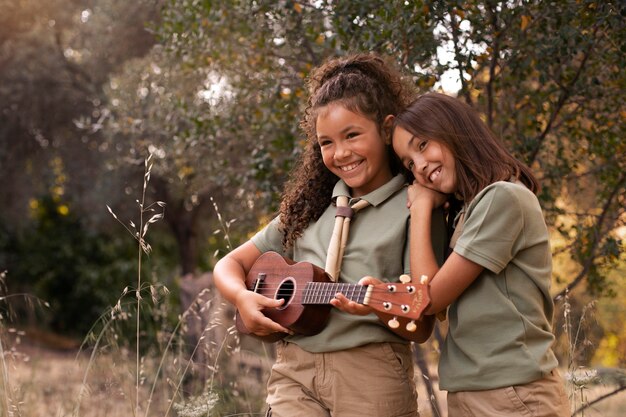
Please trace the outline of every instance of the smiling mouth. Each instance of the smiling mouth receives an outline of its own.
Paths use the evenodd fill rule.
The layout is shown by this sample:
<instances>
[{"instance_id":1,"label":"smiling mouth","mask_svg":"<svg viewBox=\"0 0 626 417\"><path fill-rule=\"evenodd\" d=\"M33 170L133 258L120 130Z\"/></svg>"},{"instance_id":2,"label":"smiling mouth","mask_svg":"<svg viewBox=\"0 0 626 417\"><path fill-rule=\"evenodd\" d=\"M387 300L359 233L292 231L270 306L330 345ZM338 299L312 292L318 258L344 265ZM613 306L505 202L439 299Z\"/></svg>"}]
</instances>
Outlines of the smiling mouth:
<instances>
[{"instance_id":1,"label":"smiling mouth","mask_svg":"<svg viewBox=\"0 0 626 417\"><path fill-rule=\"evenodd\" d=\"M433 182L438 178L441 172L442 168L441 165L431 172L431 173L428 178L429 178L430 181Z\"/></svg>"},{"instance_id":2,"label":"smiling mouth","mask_svg":"<svg viewBox=\"0 0 626 417\"><path fill-rule=\"evenodd\" d=\"M355 169L360 165L361 165L363 161L360 161L352 164L341 166L338 168L343 172L347 172L351 171Z\"/></svg>"}]
</instances>

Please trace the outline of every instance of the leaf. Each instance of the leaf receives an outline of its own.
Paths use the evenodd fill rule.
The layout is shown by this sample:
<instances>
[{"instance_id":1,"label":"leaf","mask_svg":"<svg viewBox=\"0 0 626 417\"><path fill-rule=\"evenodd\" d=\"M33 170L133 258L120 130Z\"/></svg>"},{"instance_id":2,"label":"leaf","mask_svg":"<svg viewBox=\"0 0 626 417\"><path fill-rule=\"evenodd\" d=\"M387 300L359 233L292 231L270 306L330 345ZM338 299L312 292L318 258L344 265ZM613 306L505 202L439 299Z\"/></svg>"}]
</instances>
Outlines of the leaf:
<instances>
[{"instance_id":1,"label":"leaf","mask_svg":"<svg viewBox=\"0 0 626 417\"><path fill-rule=\"evenodd\" d=\"M521 18L521 29L522 31L526 30L532 19L531 16L526 15L522 15Z\"/></svg>"}]
</instances>

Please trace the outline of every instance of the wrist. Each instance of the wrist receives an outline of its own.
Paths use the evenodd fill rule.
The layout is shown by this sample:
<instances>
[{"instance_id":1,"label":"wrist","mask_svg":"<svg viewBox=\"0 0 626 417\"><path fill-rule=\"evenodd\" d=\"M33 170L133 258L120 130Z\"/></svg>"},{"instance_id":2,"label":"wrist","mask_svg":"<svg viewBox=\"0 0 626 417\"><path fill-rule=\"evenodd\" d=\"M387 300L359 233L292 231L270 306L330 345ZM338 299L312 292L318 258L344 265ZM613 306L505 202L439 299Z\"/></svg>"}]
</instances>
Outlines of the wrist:
<instances>
[{"instance_id":1,"label":"wrist","mask_svg":"<svg viewBox=\"0 0 626 417\"><path fill-rule=\"evenodd\" d=\"M411 214L418 214L429 213L433 210L432 203L429 201L425 199L415 199L415 200L411 202L411 204L409 208Z\"/></svg>"},{"instance_id":2,"label":"wrist","mask_svg":"<svg viewBox=\"0 0 626 417\"><path fill-rule=\"evenodd\" d=\"M233 301L236 308L239 309L240 306L243 300L248 294L249 290L247 288L243 287L241 289L236 292L235 296Z\"/></svg>"}]
</instances>

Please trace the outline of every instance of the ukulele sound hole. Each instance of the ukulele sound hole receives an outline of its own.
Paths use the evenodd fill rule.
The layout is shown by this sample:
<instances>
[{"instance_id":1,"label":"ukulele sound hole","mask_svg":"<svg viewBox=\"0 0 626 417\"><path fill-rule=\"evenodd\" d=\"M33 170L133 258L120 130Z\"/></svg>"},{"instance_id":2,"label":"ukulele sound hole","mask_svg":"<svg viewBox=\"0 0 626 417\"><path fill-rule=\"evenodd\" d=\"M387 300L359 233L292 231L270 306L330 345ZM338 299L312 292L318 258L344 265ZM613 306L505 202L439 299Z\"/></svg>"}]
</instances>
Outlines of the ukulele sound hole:
<instances>
[{"instance_id":1,"label":"ukulele sound hole","mask_svg":"<svg viewBox=\"0 0 626 417\"><path fill-rule=\"evenodd\" d=\"M278 290L274 298L278 300L280 299L284 299L284 303L279 307L277 309L281 310L287 307L294 295L295 289L295 282L292 278L288 278L280 283Z\"/></svg>"}]
</instances>

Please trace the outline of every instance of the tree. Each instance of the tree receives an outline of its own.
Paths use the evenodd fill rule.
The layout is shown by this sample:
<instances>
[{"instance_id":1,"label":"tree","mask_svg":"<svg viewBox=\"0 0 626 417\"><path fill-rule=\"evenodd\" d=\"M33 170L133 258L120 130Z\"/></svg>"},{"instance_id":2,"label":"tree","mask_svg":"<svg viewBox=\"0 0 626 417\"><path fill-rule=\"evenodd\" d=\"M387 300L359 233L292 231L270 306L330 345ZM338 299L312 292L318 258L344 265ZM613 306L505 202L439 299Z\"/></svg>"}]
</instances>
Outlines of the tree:
<instances>
[{"instance_id":1,"label":"tree","mask_svg":"<svg viewBox=\"0 0 626 417\"><path fill-rule=\"evenodd\" d=\"M298 153L303 136L298 128L305 93L304 81L310 69L329 56L346 50L363 48L362 39L368 37L371 48L384 46L396 50L394 39L383 42L352 23L346 26L344 20L365 10L360 5L344 3L336 14L331 3L316 6L290 2L258 2L234 1L227 4L217 2L171 1L163 9L162 22L158 30L162 42L144 59L131 63L113 79L114 87L109 92L111 106L107 106L109 139L118 147L122 136L130 153L139 154L151 148L160 159L154 172L156 198L167 203L170 216L166 218L179 243L182 273L193 272L199 261L198 241L206 241L201 232L220 227L214 214L211 199L226 213L237 213L237 230L247 233L258 221L258 216L267 216L275 212L281 185ZM416 5L399 8L381 0L371 14L373 22L387 35L397 38L406 38L407 34L395 29L394 25L400 18L418 39L403 39L405 61L431 59L435 52L432 29L420 13L422 6ZM431 48L416 47L420 39L431 39ZM212 219L211 226L199 223L201 219Z\"/></svg>"},{"instance_id":2,"label":"tree","mask_svg":"<svg viewBox=\"0 0 626 417\"><path fill-rule=\"evenodd\" d=\"M32 198L46 193L54 186L57 192L82 196L75 199L83 213L91 220L96 212L105 214L102 189L112 185L123 189L123 180L103 175L102 155L110 152L97 137L86 137L73 121L83 114L99 118L97 107L104 97L101 91L110 71L129 57L143 54L154 44L154 37L145 30L143 22L157 18L154 0L135 2L131 5L113 0L54 0L43 2L32 0L21 1L1 0L0 61L0 173L4 179L11 178L0 189L0 200L3 204L2 217L16 229L28 224L28 217L24 215ZM118 42L120 32L129 37L125 42Z\"/></svg>"},{"instance_id":3,"label":"tree","mask_svg":"<svg viewBox=\"0 0 626 417\"><path fill-rule=\"evenodd\" d=\"M229 93L221 97L221 107L205 104L200 112L171 99L171 109L189 113L181 119L195 128L184 141L195 153L203 148L212 155L218 149L237 146L233 167L218 172L227 172L249 202L251 189L256 192L277 187L297 150L301 134L296 128L304 94L303 80L310 69L326 57L354 50L374 50L396 57L422 89L440 88L442 79L453 71L460 81L459 97L476 107L517 156L533 167L540 175L544 187L541 196L550 226L568 239L563 249L581 266L578 275L565 283L571 289L583 281L600 293L608 288L601 272L620 258L624 250L616 230L624 223L624 162L623 124L619 124L624 98L618 93L624 84L623 23L619 2L565 1L546 2L434 1L397 3L377 1L353 2L245 2L179 1L167 3L159 31L165 54L186 70L206 80L224 79ZM250 184L247 180L259 174L259 156L268 183ZM437 49L449 52L447 61L436 54ZM585 196L576 190L584 183ZM229 156L217 153L224 160Z\"/></svg>"},{"instance_id":4,"label":"tree","mask_svg":"<svg viewBox=\"0 0 626 417\"><path fill-rule=\"evenodd\" d=\"M541 198L549 223L565 240L558 252L566 252L580 267L575 277L570 279L559 278L570 291L584 281L592 292L601 294L610 287L604 278L606 268L614 268L624 249L617 231L624 223L624 192L626 188L623 125L619 123L624 107L624 96L618 93L626 81L620 68L624 65L623 41L624 37L623 8L616 2L582 2L555 1L549 2L496 3L492 2L447 2L436 11L449 34L443 40L451 43L454 54L452 67L462 81L459 94L465 101L481 110L490 126L503 137L510 149L540 174L543 187Z\"/></svg>"},{"instance_id":5,"label":"tree","mask_svg":"<svg viewBox=\"0 0 626 417\"><path fill-rule=\"evenodd\" d=\"M113 221L106 210L106 203L113 205L125 196L128 167L112 172L105 163L118 151L104 143L99 135L88 136L74 122L83 115L99 118L98 107L106 97L102 91L111 71L130 57L144 54L155 42L155 37L146 30L144 22L158 18L158 2L145 0L130 3L116 0L26 0L22 1L0 0L0 176L3 180L0 189L0 226L4 235L0 247L0 271L7 271L8 291L21 290L38 296L58 307L45 322L60 330L81 330L64 328L71 323L85 325L68 319L84 306L84 320L89 321L102 312L104 300L114 301L121 289L104 283L117 283L123 271L132 272L125 261L128 246L114 233L109 233L106 223ZM39 212L48 208L44 225ZM86 296L92 294L92 304Z\"/></svg>"}]
</instances>

